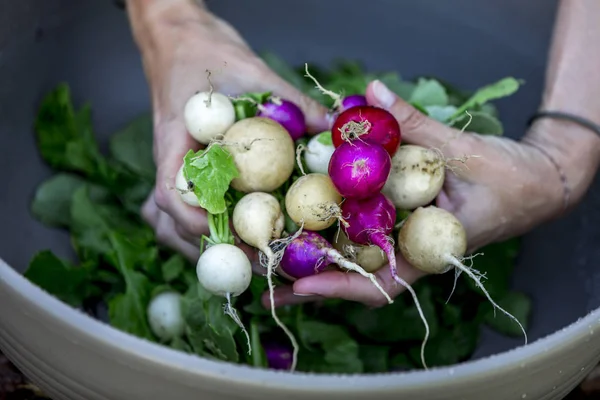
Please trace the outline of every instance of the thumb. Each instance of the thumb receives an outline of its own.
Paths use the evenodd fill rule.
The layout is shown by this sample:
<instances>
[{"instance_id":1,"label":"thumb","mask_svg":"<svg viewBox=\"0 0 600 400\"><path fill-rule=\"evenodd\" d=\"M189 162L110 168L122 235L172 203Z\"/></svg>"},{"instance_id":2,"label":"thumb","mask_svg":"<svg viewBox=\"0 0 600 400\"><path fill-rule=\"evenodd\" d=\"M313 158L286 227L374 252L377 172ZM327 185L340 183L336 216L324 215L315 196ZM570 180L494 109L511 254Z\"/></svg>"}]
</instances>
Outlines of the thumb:
<instances>
[{"instance_id":1,"label":"thumb","mask_svg":"<svg viewBox=\"0 0 600 400\"><path fill-rule=\"evenodd\" d=\"M368 85L366 91L366 96L368 104L382 108L390 112L397 120L400 126L403 141L413 144L431 148L439 148L448 143L457 132L453 129L425 115L398 96L379 80L375 80Z\"/></svg>"},{"instance_id":2,"label":"thumb","mask_svg":"<svg viewBox=\"0 0 600 400\"><path fill-rule=\"evenodd\" d=\"M294 103L299 106L305 115L308 133L316 134L329 129L331 125L327 117L327 108L315 100L304 94L292 85L274 73L275 78L271 85L273 94Z\"/></svg>"}]
</instances>

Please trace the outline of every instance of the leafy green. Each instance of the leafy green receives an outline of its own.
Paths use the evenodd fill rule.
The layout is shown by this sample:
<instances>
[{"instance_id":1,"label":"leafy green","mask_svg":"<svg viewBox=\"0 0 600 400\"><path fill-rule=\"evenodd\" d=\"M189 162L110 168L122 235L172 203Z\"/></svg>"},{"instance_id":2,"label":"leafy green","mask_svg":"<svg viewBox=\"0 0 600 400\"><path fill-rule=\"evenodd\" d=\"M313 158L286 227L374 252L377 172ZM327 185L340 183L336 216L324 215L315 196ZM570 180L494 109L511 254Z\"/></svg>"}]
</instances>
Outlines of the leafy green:
<instances>
[{"instance_id":1,"label":"leafy green","mask_svg":"<svg viewBox=\"0 0 600 400\"><path fill-rule=\"evenodd\" d=\"M141 177L150 181L154 180L156 169L154 162L152 149L153 143L152 136L147 133L153 131L153 123L150 115L144 114L131 121L125 128L112 135L110 141L110 150L113 157L136 174Z\"/></svg>"},{"instance_id":2,"label":"leafy green","mask_svg":"<svg viewBox=\"0 0 600 400\"><path fill-rule=\"evenodd\" d=\"M517 318L522 325L527 330L532 306L530 298L522 293L514 292L510 292L497 301L498 305ZM496 309L495 316L491 305L486 303L484 309L488 310L485 316L485 322L496 331L509 336L522 336L522 331L516 322L500 311Z\"/></svg>"},{"instance_id":3,"label":"leafy green","mask_svg":"<svg viewBox=\"0 0 600 400\"><path fill-rule=\"evenodd\" d=\"M503 127L500 121L493 116L487 113L475 111L468 113L472 116L466 115L457 118L452 122L451 126L461 130L470 120L469 124L466 128L466 130L479 133L480 134L499 135L503 135Z\"/></svg>"},{"instance_id":4,"label":"leafy green","mask_svg":"<svg viewBox=\"0 0 600 400\"><path fill-rule=\"evenodd\" d=\"M225 196L229 188L230 182L240 174L230 153L218 144L212 144L205 150L199 150L198 152L188 151L184 158L184 173L186 177L193 185L193 190L197 197L200 206L212 214L219 214L227 211L227 206Z\"/></svg>"},{"instance_id":5,"label":"leafy green","mask_svg":"<svg viewBox=\"0 0 600 400\"><path fill-rule=\"evenodd\" d=\"M333 146L332 136L331 131L326 131L317 135L317 139L316 140L320 143L327 146Z\"/></svg>"},{"instance_id":6,"label":"leafy green","mask_svg":"<svg viewBox=\"0 0 600 400\"><path fill-rule=\"evenodd\" d=\"M252 117L256 115L258 110L258 105L263 104L268 101L271 96L271 92L267 92L257 93L249 92L242 95L232 100L234 107L236 115L236 121L247 118Z\"/></svg>"},{"instance_id":7,"label":"leafy green","mask_svg":"<svg viewBox=\"0 0 600 400\"><path fill-rule=\"evenodd\" d=\"M492 84L483 87L475 92L465 103L458 107L451 119L461 115L466 111L473 107L485 104L486 103L491 100L497 99L511 95L517 91L522 82L521 81L511 77L506 77Z\"/></svg>"},{"instance_id":8,"label":"leafy green","mask_svg":"<svg viewBox=\"0 0 600 400\"><path fill-rule=\"evenodd\" d=\"M431 79L420 78L410 96L409 102L420 104L422 107L437 106L443 107L448 105L448 97L444 88L438 81Z\"/></svg>"}]
</instances>

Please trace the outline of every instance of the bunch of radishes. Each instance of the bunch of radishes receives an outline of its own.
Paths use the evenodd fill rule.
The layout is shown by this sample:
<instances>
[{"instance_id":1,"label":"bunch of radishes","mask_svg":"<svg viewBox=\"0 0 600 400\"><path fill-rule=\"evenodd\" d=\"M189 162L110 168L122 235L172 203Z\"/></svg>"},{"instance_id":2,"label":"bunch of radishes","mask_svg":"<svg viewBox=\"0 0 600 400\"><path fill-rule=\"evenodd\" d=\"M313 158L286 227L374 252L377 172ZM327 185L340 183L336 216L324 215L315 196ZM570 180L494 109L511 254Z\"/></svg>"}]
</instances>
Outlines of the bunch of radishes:
<instances>
[{"instance_id":1,"label":"bunch of radishes","mask_svg":"<svg viewBox=\"0 0 600 400\"><path fill-rule=\"evenodd\" d=\"M333 266L358 273L371 281L389 304L392 300L373 274L388 262L391 277L411 293L426 328L426 336L420 353L425 368L424 349L429 330L414 290L397 273L395 241L403 256L412 266L428 273L443 273L455 267L473 278L486 294L477 272L463 265L467 244L465 229L452 214L430 204L442 190L447 162L440 150L401 144L401 129L395 117L384 109L368 105L365 97L359 94L343 97L316 84L319 88L334 99L333 111L336 118L331 130L310 138L302 152L296 152L296 144L305 137L306 129L305 117L298 106L288 100L271 96L256 105L256 114L236 120L236 106L232 98L212 90L194 94L186 104L184 114L187 131L201 144L223 148L234 162L237 172L230 182L231 188L242 194L231 214L233 229L242 241L259 250L269 286L272 316L289 337L294 347L291 369L295 368L298 349L294 336L276 316L273 298L273 275L275 271L287 279L293 280L317 274ZM211 236L197 263L197 275L200 283L207 291L227 299L225 310L244 329L231 301L249 288L252 273L251 262L243 251L236 247L228 225L229 211L216 215L209 214ZM175 184L186 204L198 207L197 190L213 190L212 186L193 189L193 177L186 176L182 165ZM411 212L394 239L397 209ZM337 223L340 229L329 242L325 233ZM205 167L210 163L199 154L196 163ZM288 184L283 200L274 193ZM303 154L308 174L302 168L299 154ZM293 175L298 162L301 172L299 176ZM218 170L220 165L210 165Z\"/></svg>"}]
</instances>

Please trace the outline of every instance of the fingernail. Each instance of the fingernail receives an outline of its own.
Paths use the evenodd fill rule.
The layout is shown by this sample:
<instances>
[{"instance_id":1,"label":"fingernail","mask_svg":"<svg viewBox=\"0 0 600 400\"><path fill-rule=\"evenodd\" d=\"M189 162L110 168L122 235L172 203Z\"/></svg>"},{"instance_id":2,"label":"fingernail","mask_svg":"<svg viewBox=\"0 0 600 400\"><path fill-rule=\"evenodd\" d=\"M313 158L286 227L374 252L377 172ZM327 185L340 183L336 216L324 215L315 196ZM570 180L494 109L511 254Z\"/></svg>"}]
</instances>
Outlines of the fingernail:
<instances>
[{"instance_id":1,"label":"fingernail","mask_svg":"<svg viewBox=\"0 0 600 400\"><path fill-rule=\"evenodd\" d=\"M294 293L295 296L304 297L314 296L314 294L298 293Z\"/></svg>"},{"instance_id":2,"label":"fingernail","mask_svg":"<svg viewBox=\"0 0 600 400\"><path fill-rule=\"evenodd\" d=\"M375 80L372 86L374 95L379 104L384 108L390 108L394 103L396 99L396 95L392 91L387 88L388 87L379 80Z\"/></svg>"}]
</instances>

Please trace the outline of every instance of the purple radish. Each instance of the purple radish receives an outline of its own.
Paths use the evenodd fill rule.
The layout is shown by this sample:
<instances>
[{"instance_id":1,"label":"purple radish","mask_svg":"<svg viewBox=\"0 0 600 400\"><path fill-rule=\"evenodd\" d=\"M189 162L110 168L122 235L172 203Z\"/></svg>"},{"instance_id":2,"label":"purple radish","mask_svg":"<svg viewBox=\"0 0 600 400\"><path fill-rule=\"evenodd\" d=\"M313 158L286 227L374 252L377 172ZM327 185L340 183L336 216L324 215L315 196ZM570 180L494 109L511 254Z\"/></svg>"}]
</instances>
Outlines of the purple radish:
<instances>
[{"instance_id":1,"label":"purple radish","mask_svg":"<svg viewBox=\"0 0 600 400\"><path fill-rule=\"evenodd\" d=\"M334 185L338 191L343 197L361 199L367 198L373 194L381 191L385 184L391 171L391 157L383 146L373 143L358 141L345 142L336 148L330 159L328 172Z\"/></svg>"},{"instance_id":2,"label":"purple radish","mask_svg":"<svg viewBox=\"0 0 600 400\"><path fill-rule=\"evenodd\" d=\"M282 345L273 343L270 343L264 346L267 362L269 368L277 370L288 370L291 368L293 356L292 351L290 348Z\"/></svg>"},{"instance_id":3,"label":"purple radish","mask_svg":"<svg viewBox=\"0 0 600 400\"><path fill-rule=\"evenodd\" d=\"M421 359L423 366L427 368L424 355L425 345L429 336L429 328L416 294L412 287L404 280L398 276L397 270L395 249L390 235L393 231L396 218L396 210L392 202L382 193L379 192L365 199L348 198L341 204L342 217L345 222L342 227L349 240L361 245L375 245L382 249L386 254L389 264L392 278L407 289L413 297L416 307L425 326L426 333L421 349Z\"/></svg>"},{"instance_id":4,"label":"purple radish","mask_svg":"<svg viewBox=\"0 0 600 400\"><path fill-rule=\"evenodd\" d=\"M268 102L258 105L257 104L258 111L257 116L269 118L279 123L287 130L294 141L304 136L306 129L306 124L305 117L301 109L294 103L290 101L276 97L271 97Z\"/></svg>"},{"instance_id":5,"label":"purple radish","mask_svg":"<svg viewBox=\"0 0 600 400\"><path fill-rule=\"evenodd\" d=\"M356 94L354 95L350 95L343 98L339 112L342 112L350 108L358 106L367 106L367 101L365 95Z\"/></svg>"},{"instance_id":6,"label":"purple radish","mask_svg":"<svg viewBox=\"0 0 600 400\"><path fill-rule=\"evenodd\" d=\"M315 77L310 74L308 70L308 65L309 64L305 63L305 77L310 78L315 84L317 89L323 94L331 98L334 102L332 108L333 116L342 112L350 108L357 106L367 106L367 101L364 95L357 94L349 95L344 97L339 94L332 91L324 88L318 81Z\"/></svg>"},{"instance_id":7,"label":"purple radish","mask_svg":"<svg viewBox=\"0 0 600 400\"><path fill-rule=\"evenodd\" d=\"M287 245L280 262L280 267L284 273L295 279L299 279L318 274L331 264L335 264L344 269L354 271L369 279L385 297L390 305L393 301L377 281L376 277L372 274L367 272L361 267L345 258L323 237L318 233L304 230Z\"/></svg>"}]
</instances>

